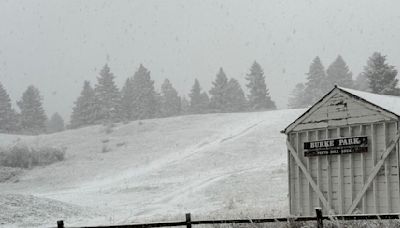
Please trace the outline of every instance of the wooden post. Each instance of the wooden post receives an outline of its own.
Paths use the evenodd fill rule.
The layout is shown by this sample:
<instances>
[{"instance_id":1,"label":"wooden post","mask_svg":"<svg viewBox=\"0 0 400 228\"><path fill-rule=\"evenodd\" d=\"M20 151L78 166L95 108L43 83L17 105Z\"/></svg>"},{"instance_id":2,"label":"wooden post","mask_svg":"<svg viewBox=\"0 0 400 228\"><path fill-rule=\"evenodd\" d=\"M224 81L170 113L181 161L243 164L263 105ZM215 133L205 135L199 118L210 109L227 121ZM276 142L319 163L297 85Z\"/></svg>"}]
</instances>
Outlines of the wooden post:
<instances>
[{"instance_id":1,"label":"wooden post","mask_svg":"<svg viewBox=\"0 0 400 228\"><path fill-rule=\"evenodd\" d=\"M64 228L64 224L63 220L59 220L61 221L57 221L57 228Z\"/></svg>"},{"instance_id":2,"label":"wooden post","mask_svg":"<svg viewBox=\"0 0 400 228\"><path fill-rule=\"evenodd\" d=\"M186 215L186 226L187 228L191 228L192 227L191 220L191 214L190 213L186 213L185 217Z\"/></svg>"},{"instance_id":3,"label":"wooden post","mask_svg":"<svg viewBox=\"0 0 400 228\"><path fill-rule=\"evenodd\" d=\"M322 209L320 208L315 208L316 213L317 227L318 228L323 228L323 222Z\"/></svg>"}]
</instances>

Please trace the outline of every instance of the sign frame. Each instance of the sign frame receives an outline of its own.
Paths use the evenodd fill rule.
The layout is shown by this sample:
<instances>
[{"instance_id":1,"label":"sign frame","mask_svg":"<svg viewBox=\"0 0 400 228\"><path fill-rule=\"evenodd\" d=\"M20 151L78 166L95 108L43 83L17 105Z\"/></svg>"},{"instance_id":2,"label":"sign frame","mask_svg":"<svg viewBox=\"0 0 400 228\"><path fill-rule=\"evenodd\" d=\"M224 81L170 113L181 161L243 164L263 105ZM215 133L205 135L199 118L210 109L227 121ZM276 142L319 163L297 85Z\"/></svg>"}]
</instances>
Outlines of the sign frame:
<instances>
[{"instance_id":1,"label":"sign frame","mask_svg":"<svg viewBox=\"0 0 400 228\"><path fill-rule=\"evenodd\" d=\"M304 153L304 157L320 156L325 155L339 155L344 154L363 153L367 153L369 145L368 136L354 136L352 137L344 137L312 141L304 142L303 145Z\"/></svg>"}]
</instances>

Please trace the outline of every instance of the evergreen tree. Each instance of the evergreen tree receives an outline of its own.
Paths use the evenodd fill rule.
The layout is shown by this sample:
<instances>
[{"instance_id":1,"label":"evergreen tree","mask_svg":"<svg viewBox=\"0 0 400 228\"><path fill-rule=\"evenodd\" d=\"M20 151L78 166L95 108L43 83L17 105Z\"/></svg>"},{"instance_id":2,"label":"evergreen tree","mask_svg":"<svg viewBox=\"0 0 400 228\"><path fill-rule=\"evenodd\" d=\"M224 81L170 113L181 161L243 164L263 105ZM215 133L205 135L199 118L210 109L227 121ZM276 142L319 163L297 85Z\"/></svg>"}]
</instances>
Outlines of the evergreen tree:
<instances>
[{"instance_id":1,"label":"evergreen tree","mask_svg":"<svg viewBox=\"0 0 400 228\"><path fill-rule=\"evenodd\" d=\"M182 98L181 96L181 114L184 115L189 114L190 112L190 102L187 98L183 96Z\"/></svg>"},{"instance_id":2,"label":"evergreen tree","mask_svg":"<svg viewBox=\"0 0 400 228\"><path fill-rule=\"evenodd\" d=\"M310 66L309 71L307 74L307 81L305 85L304 92L303 96L307 96L307 103L309 104L313 104L317 101L331 88L327 88L325 84L326 77L324 68L319 57L318 56L314 58L314 59ZM299 88L301 87L297 88L295 89L301 89Z\"/></svg>"},{"instance_id":3,"label":"evergreen tree","mask_svg":"<svg viewBox=\"0 0 400 228\"><path fill-rule=\"evenodd\" d=\"M126 120L133 120L134 118L133 112L134 110L133 103L134 105L133 99L134 93L134 89L133 85L132 78L127 78L121 92L122 97L121 100L121 117Z\"/></svg>"},{"instance_id":4,"label":"evergreen tree","mask_svg":"<svg viewBox=\"0 0 400 228\"><path fill-rule=\"evenodd\" d=\"M161 115L165 117L179 115L179 114L181 110L181 100L177 92L173 87L169 80L165 78L165 80L161 87Z\"/></svg>"},{"instance_id":5,"label":"evergreen tree","mask_svg":"<svg viewBox=\"0 0 400 228\"><path fill-rule=\"evenodd\" d=\"M59 132L64 130L64 121L62 117L57 113L57 112L53 114L47 124L47 131L48 133L52 133Z\"/></svg>"},{"instance_id":6,"label":"evergreen tree","mask_svg":"<svg viewBox=\"0 0 400 228\"><path fill-rule=\"evenodd\" d=\"M276 106L270 95L265 82L264 72L260 65L255 61L251 67L249 73L246 78L248 81L247 87L250 91L249 96L248 94L249 106L250 110L265 110L276 109Z\"/></svg>"},{"instance_id":7,"label":"evergreen tree","mask_svg":"<svg viewBox=\"0 0 400 228\"><path fill-rule=\"evenodd\" d=\"M130 95L123 98L126 100L130 100L131 115L130 120L141 119L146 119L156 117L158 112L159 112L158 107L159 105L157 99L157 94L154 88L154 82L155 81L151 80L150 73L143 65L140 65L138 70L135 73L132 79L132 91Z\"/></svg>"},{"instance_id":8,"label":"evergreen tree","mask_svg":"<svg viewBox=\"0 0 400 228\"><path fill-rule=\"evenodd\" d=\"M222 67L221 66L214 82L212 82L213 87L211 88L210 92L209 92L211 96L210 99L210 108L215 112L226 112L227 110L227 100L228 100L226 92L228 84L228 79L225 74Z\"/></svg>"},{"instance_id":9,"label":"evergreen tree","mask_svg":"<svg viewBox=\"0 0 400 228\"><path fill-rule=\"evenodd\" d=\"M247 101L245 97L244 93L239 83L236 79L231 78L228 83L226 91L227 100L226 107L227 107L226 111L231 112L238 112L245 111L247 106Z\"/></svg>"},{"instance_id":10,"label":"evergreen tree","mask_svg":"<svg viewBox=\"0 0 400 228\"><path fill-rule=\"evenodd\" d=\"M399 89L397 88L398 80L396 77L398 73L394 66L390 65L386 63L386 56L383 56L380 52L375 52L369 59L364 69L363 75L368 78L370 88L373 93L389 95L400 95Z\"/></svg>"},{"instance_id":11,"label":"evergreen tree","mask_svg":"<svg viewBox=\"0 0 400 228\"><path fill-rule=\"evenodd\" d=\"M304 108L311 104L308 99L305 93L305 88L306 88L303 83L298 83L293 90L290 97L289 96L288 107L291 108Z\"/></svg>"},{"instance_id":12,"label":"evergreen tree","mask_svg":"<svg viewBox=\"0 0 400 228\"><path fill-rule=\"evenodd\" d=\"M203 113L207 113L209 108L209 98L206 92L202 92L201 90L202 90L199 82L196 78L193 86L189 95L190 99L189 112L195 114Z\"/></svg>"},{"instance_id":13,"label":"evergreen tree","mask_svg":"<svg viewBox=\"0 0 400 228\"><path fill-rule=\"evenodd\" d=\"M336 85L351 88L353 87L352 73L350 71L347 65L341 56L339 55L333 63L328 67L327 72L327 84L329 89L331 89Z\"/></svg>"},{"instance_id":14,"label":"evergreen tree","mask_svg":"<svg viewBox=\"0 0 400 228\"><path fill-rule=\"evenodd\" d=\"M358 75L354 82L354 89L362 91L370 92L371 90L369 86L369 81L366 75L362 73Z\"/></svg>"},{"instance_id":15,"label":"evergreen tree","mask_svg":"<svg viewBox=\"0 0 400 228\"><path fill-rule=\"evenodd\" d=\"M111 73L110 69L107 64L106 64L100 72L100 77L97 78L98 81L96 85L94 90L95 94L95 105L96 109L95 113L96 117L96 122L115 122L120 120L120 106L121 98L119 90L116 85L114 81L115 76Z\"/></svg>"},{"instance_id":16,"label":"evergreen tree","mask_svg":"<svg viewBox=\"0 0 400 228\"><path fill-rule=\"evenodd\" d=\"M46 122L47 118L45 114L44 110L42 106L42 99L40 93L38 89L31 85L27 89L23 94L21 100L16 103L21 111L20 117L22 132L28 134L38 134L46 132Z\"/></svg>"},{"instance_id":17,"label":"evergreen tree","mask_svg":"<svg viewBox=\"0 0 400 228\"><path fill-rule=\"evenodd\" d=\"M14 109L13 109L11 104L11 100L8 94L1 83L0 84L0 132L3 133L14 133L17 131L18 127L18 116Z\"/></svg>"},{"instance_id":18,"label":"evergreen tree","mask_svg":"<svg viewBox=\"0 0 400 228\"><path fill-rule=\"evenodd\" d=\"M95 94L94 90L91 86L89 81L84 81L84 85L80 95L74 103L75 105L72 112L70 123L70 128L78 128L78 127L90 125L95 123L95 117L96 119L95 113L96 109L95 104Z\"/></svg>"},{"instance_id":19,"label":"evergreen tree","mask_svg":"<svg viewBox=\"0 0 400 228\"><path fill-rule=\"evenodd\" d=\"M165 117L162 112L163 98L161 94L156 91L155 92L155 106L154 110L155 110L153 117L150 118L154 118Z\"/></svg>"},{"instance_id":20,"label":"evergreen tree","mask_svg":"<svg viewBox=\"0 0 400 228\"><path fill-rule=\"evenodd\" d=\"M199 106L201 111L199 112L202 113L208 113L210 108L210 99L207 93L206 92L202 92L200 96L200 104Z\"/></svg>"}]
</instances>

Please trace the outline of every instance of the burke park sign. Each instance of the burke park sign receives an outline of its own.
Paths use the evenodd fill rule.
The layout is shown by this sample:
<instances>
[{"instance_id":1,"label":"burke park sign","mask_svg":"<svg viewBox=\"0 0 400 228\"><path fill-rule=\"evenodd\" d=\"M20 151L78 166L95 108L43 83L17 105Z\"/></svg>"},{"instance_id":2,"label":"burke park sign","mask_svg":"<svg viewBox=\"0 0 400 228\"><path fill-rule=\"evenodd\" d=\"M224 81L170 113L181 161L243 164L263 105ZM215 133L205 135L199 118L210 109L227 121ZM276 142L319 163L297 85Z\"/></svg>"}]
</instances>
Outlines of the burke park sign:
<instances>
[{"instance_id":1,"label":"burke park sign","mask_svg":"<svg viewBox=\"0 0 400 228\"><path fill-rule=\"evenodd\" d=\"M344 138L332 139L316 141L308 142L304 142L304 156L308 157L309 156L332 155L368 152L368 137L347 137L349 138Z\"/></svg>"}]
</instances>

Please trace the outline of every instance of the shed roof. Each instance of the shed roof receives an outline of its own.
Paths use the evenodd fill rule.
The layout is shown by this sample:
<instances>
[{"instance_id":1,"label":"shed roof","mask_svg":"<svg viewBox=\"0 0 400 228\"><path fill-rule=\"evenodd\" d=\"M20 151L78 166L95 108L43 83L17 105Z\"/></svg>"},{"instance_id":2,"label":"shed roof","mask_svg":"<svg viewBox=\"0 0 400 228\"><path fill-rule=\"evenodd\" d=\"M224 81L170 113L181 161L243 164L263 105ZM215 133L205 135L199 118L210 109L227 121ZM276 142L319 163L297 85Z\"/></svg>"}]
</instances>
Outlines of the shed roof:
<instances>
[{"instance_id":1,"label":"shed roof","mask_svg":"<svg viewBox=\"0 0 400 228\"><path fill-rule=\"evenodd\" d=\"M313 109L314 111L316 105L320 103L330 94L338 90L343 92L372 105L389 113L400 118L400 96L382 95L351 89L335 86L332 90L322 97L319 101L314 104L304 113L292 123L280 132L285 133L294 126L298 124L306 115L310 115Z\"/></svg>"},{"instance_id":2,"label":"shed roof","mask_svg":"<svg viewBox=\"0 0 400 228\"><path fill-rule=\"evenodd\" d=\"M395 114L400 117L400 96L382 95L367 92L350 89L342 87L338 87L339 89L352 94L369 102Z\"/></svg>"}]
</instances>

